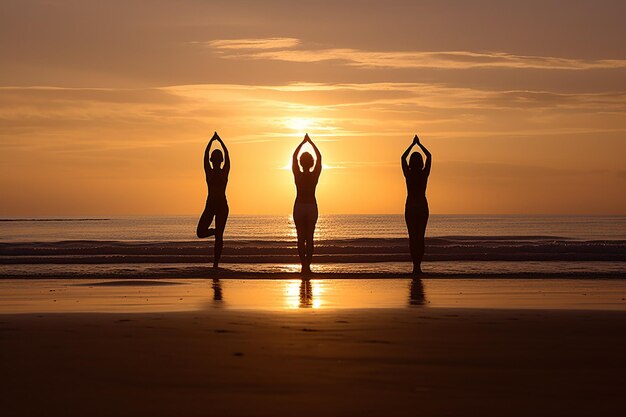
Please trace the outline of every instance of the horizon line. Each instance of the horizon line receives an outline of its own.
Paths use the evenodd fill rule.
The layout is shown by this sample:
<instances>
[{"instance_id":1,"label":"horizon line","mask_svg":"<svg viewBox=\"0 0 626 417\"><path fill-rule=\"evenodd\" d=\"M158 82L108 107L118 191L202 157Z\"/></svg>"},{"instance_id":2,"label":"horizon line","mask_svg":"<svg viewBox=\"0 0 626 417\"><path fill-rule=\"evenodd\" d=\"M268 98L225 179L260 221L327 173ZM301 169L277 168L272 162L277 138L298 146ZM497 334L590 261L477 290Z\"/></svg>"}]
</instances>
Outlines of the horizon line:
<instances>
[{"instance_id":1,"label":"horizon line","mask_svg":"<svg viewBox=\"0 0 626 417\"><path fill-rule=\"evenodd\" d=\"M0 222L23 221L38 221L42 220L49 221L59 221L70 220L77 221L81 220L86 221L104 221L117 218L132 217L197 217L197 213L188 213L186 214L126 214L102 215L63 215L19 216L0 216ZM475 216L479 217L488 216L503 216L518 217L522 216L533 217L626 217L626 213L529 213L431 213L431 216ZM405 214L400 212L398 213L328 213L326 214L320 213L320 217L325 216L401 216ZM239 213L235 214L230 214L229 217L249 217L253 216L266 217L274 217L291 216L291 213L262 213L258 214L244 213Z\"/></svg>"}]
</instances>

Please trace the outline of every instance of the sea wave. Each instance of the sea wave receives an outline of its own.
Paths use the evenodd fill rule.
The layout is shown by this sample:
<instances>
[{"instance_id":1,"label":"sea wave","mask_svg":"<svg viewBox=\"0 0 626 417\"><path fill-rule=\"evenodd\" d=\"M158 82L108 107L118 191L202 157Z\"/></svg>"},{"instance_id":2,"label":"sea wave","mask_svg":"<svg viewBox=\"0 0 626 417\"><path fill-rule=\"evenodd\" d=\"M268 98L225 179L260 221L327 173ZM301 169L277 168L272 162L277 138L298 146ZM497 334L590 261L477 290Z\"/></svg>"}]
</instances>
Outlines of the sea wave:
<instances>
[{"instance_id":1,"label":"sea wave","mask_svg":"<svg viewBox=\"0 0 626 417\"><path fill-rule=\"evenodd\" d=\"M110 221L110 218L0 218L0 222L18 222L22 223L51 222L88 222L99 221L97 222L106 221Z\"/></svg>"},{"instance_id":2,"label":"sea wave","mask_svg":"<svg viewBox=\"0 0 626 417\"><path fill-rule=\"evenodd\" d=\"M582 240L551 236L443 236L426 238L425 261L607 261L626 262L626 240ZM204 263L212 261L212 241L144 241L140 242L89 240L67 240L54 242L0 242L0 264L77 264ZM359 238L355 239L321 240L316 242L314 263L350 263L405 262L410 260L407 239ZM297 262L296 242L249 240L226 240L221 262L228 263L288 263Z\"/></svg>"}]
</instances>

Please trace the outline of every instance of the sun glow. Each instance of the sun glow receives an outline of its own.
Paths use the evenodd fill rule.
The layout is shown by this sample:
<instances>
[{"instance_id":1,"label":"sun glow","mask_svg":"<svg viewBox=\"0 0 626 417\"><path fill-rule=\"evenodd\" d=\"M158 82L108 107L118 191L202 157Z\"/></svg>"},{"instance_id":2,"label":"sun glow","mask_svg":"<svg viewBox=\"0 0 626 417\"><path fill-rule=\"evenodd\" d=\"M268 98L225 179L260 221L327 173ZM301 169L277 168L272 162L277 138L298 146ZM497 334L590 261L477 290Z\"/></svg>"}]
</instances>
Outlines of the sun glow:
<instances>
[{"instance_id":1,"label":"sun glow","mask_svg":"<svg viewBox=\"0 0 626 417\"><path fill-rule=\"evenodd\" d=\"M315 121L313 119L307 118L295 117L297 118L291 118L286 121L286 126L294 131L298 135L302 136L307 133L310 128L315 125Z\"/></svg>"}]
</instances>

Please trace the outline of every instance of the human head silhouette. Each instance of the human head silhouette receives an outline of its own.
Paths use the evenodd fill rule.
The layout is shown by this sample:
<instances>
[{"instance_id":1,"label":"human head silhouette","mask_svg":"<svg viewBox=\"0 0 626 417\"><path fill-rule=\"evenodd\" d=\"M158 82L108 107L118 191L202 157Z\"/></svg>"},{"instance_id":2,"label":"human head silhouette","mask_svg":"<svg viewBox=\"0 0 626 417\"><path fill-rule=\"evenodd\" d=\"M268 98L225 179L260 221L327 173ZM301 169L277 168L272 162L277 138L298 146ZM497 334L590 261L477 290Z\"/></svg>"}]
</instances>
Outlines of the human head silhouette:
<instances>
[{"instance_id":1,"label":"human head silhouette","mask_svg":"<svg viewBox=\"0 0 626 417\"><path fill-rule=\"evenodd\" d=\"M422 155L418 152L413 152L415 153L412 153L409 159L409 168L412 170L422 170L424 166L423 161Z\"/></svg>"},{"instance_id":2,"label":"human head silhouette","mask_svg":"<svg viewBox=\"0 0 626 417\"><path fill-rule=\"evenodd\" d=\"M310 172L310 171L314 164L314 160L312 155L308 152L303 152L300 157L300 164L302 167L304 172Z\"/></svg>"},{"instance_id":3,"label":"human head silhouette","mask_svg":"<svg viewBox=\"0 0 626 417\"><path fill-rule=\"evenodd\" d=\"M213 168L220 167L223 161L224 160L222 151L218 149L214 149L211 154L210 159L211 162L213 166Z\"/></svg>"}]
</instances>

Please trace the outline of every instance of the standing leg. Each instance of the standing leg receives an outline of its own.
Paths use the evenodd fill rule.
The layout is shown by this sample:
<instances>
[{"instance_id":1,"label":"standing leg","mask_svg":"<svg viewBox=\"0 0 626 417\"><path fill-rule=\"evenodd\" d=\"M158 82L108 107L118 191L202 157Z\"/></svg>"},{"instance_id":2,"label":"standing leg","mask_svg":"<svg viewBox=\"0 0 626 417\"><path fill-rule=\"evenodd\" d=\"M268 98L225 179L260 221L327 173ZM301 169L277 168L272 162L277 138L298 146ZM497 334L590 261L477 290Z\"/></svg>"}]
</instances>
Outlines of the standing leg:
<instances>
[{"instance_id":1,"label":"standing leg","mask_svg":"<svg viewBox=\"0 0 626 417\"><path fill-rule=\"evenodd\" d=\"M223 246L223 236L229 212L229 206L224 202L224 206L220 208L216 216L215 242L214 251L214 262L213 267L216 268L218 267L222 252Z\"/></svg>"},{"instance_id":2,"label":"standing leg","mask_svg":"<svg viewBox=\"0 0 626 417\"><path fill-rule=\"evenodd\" d=\"M302 241L302 247L299 243L299 253L301 261L302 267L302 273L306 274L310 272L310 260L309 253L312 249L311 248L312 243L310 239L311 234L310 227L309 216L303 216L301 223L299 234L299 242Z\"/></svg>"},{"instance_id":3,"label":"standing leg","mask_svg":"<svg viewBox=\"0 0 626 417\"><path fill-rule=\"evenodd\" d=\"M301 265L303 270L306 263L306 257L305 234L305 225L302 218L299 208L295 205L293 214L293 218L297 233L297 243L298 253Z\"/></svg>"},{"instance_id":4,"label":"standing leg","mask_svg":"<svg viewBox=\"0 0 626 417\"><path fill-rule=\"evenodd\" d=\"M418 233L414 231L414 232L410 234L410 250L413 264L413 268L412 273L415 274L422 274L421 266L421 262L422 258L420 255L420 249L419 238Z\"/></svg>"},{"instance_id":5,"label":"standing leg","mask_svg":"<svg viewBox=\"0 0 626 417\"><path fill-rule=\"evenodd\" d=\"M310 266L312 262L312 258L314 246L313 238L314 236L314 229L307 226L305 234L305 259L303 267L303 271L307 272L307 273L311 272Z\"/></svg>"},{"instance_id":6,"label":"standing leg","mask_svg":"<svg viewBox=\"0 0 626 417\"><path fill-rule=\"evenodd\" d=\"M314 250L314 235L316 224L318 217L318 212L316 206L307 217L307 222L306 239L307 243L306 248L306 261L307 271L310 272L310 266L312 262L312 258Z\"/></svg>"},{"instance_id":7,"label":"standing leg","mask_svg":"<svg viewBox=\"0 0 626 417\"><path fill-rule=\"evenodd\" d=\"M298 232L298 242L297 240L298 253L303 272L304 271L306 263L306 244L304 236L304 232Z\"/></svg>"},{"instance_id":8,"label":"standing leg","mask_svg":"<svg viewBox=\"0 0 626 417\"><path fill-rule=\"evenodd\" d=\"M405 210L405 220L407 227L409 238L409 247L412 260L413 264L413 274L421 273L421 266L420 268L421 259L419 255L419 245L418 241L419 231L419 226L416 217L417 217L414 209L407 207Z\"/></svg>"},{"instance_id":9,"label":"standing leg","mask_svg":"<svg viewBox=\"0 0 626 417\"><path fill-rule=\"evenodd\" d=\"M418 263L418 268L420 274L421 272L421 262L422 262L425 250L425 233L429 215L428 206L423 207L419 215L417 223L416 252Z\"/></svg>"}]
</instances>

